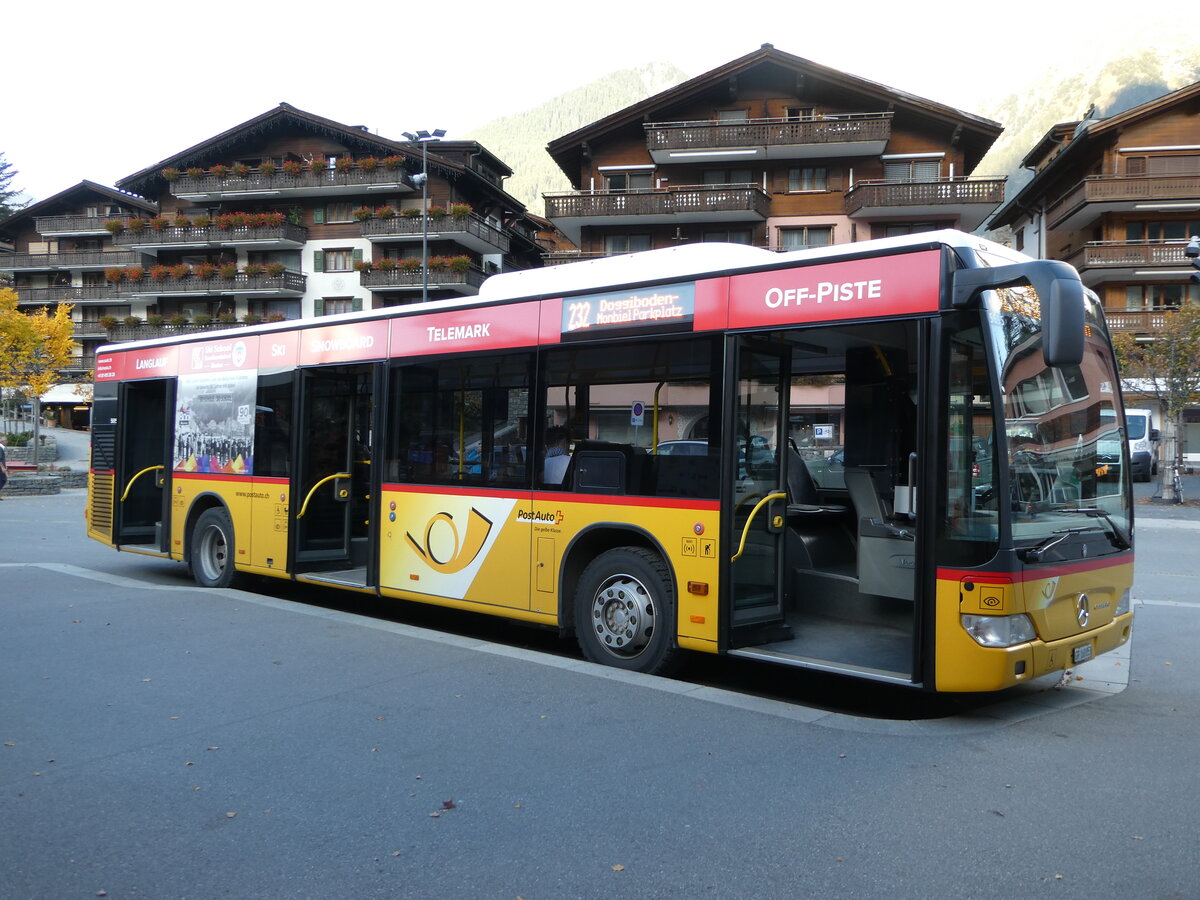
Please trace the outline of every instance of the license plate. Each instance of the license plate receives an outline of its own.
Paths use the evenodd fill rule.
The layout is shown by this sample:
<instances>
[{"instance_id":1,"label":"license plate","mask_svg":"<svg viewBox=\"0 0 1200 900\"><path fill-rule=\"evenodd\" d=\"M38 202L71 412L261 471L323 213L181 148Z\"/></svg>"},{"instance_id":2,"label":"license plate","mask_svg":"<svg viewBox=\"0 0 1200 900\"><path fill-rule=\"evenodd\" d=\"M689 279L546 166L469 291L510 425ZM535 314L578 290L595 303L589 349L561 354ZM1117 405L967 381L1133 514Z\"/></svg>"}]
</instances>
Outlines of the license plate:
<instances>
[{"instance_id":1,"label":"license plate","mask_svg":"<svg viewBox=\"0 0 1200 900\"><path fill-rule=\"evenodd\" d=\"M1079 664L1087 661L1092 658L1092 645L1090 643L1078 646L1073 649L1073 664Z\"/></svg>"}]
</instances>

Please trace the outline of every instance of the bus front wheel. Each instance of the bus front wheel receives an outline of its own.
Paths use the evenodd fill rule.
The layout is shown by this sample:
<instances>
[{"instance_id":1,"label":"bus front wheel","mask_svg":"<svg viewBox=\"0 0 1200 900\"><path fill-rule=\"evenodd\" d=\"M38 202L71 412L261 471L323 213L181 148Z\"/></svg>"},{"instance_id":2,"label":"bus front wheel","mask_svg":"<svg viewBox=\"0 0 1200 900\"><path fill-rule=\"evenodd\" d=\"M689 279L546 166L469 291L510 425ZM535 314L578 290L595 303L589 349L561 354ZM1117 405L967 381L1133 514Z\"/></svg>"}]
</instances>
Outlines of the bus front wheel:
<instances>
[{"instance_id":1,"label":"bus front wheel","mask_svg":"<svg viewBox=\"0 0 1200 900\"><path fill-rule=\"evenodd\" d=\"M669 571L660 556L643 548L623 547L606 551L590 563L581 575L575 598L575 619L577 638L583 653L590 661L649 674L662 674L674 666L678 655L673 633L673 600Z\"/></svg>"},{"instance_id":2,"label":"bus front wheel","mask_svg":"<svg viewBox=\"0 0 1200 900\"><path fill-rule=\"evenodd\" d=\"M234 535L232 523L228 513L222 508L212 508L203 512L198 518L192 532L189 561L194 580L202 587L225 588L233 585L237 574L234 565Z\"/></svg>"}]
</instances>

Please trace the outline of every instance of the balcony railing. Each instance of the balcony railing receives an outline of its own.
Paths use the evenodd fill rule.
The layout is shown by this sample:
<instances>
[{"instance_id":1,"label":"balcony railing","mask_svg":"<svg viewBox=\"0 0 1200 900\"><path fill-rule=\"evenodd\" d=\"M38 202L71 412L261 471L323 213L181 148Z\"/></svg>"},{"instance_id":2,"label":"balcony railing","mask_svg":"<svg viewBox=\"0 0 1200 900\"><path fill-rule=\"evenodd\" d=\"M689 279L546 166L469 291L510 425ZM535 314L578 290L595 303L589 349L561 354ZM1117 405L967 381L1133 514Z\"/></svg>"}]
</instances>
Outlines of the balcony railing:
<instances>
[{"instance_id":1,"label":"balcony railing","mask_svg":"<svg viewBox=\"0 0 1200 900\"><path fill-rule=\"evenodd\" d=\"M63 367L62 371L72 373L81 373L94 370L96 359L95 354L86 354L79 357L72 358L68 364Z\"/></svg>"},{"instance_id":2,"label":"balcony railing","mask_svg":"<svg viewBox=\"0 0 1200 900\"><path fill-rule=\"evenodd\" d=\"M140 261L140 255L133 251L74 251L54 253L17 253L6 255L0 255L0 271L55 269L101 269L107 267L137 265Z\"/></svg>"},{"instance_id":3,"label":"balcony railing","mask_svg":"<svg viewBox=\"0 0 1200 900\"><path fill-rule=\"evenodd\" d=\"M913 182L893 182L859 181L845 194L845 207L848 216L864 210L892 207L952 207L970 204L984 204L997 205L1004 200L1004 178L967 178Z\"/></svg>"},{"instance_id":4,"label":"balcony railing","mask_svg":"<svg viewBox=\"0 0 1200 900\"><path fill-rule=\"evenodd\" d=\"M377 269L360 274L362 286L378 291L399 290L409 291L414 290L421 291L423 284L422 269L396 269L389 271ZM461 293L476 294L487 276L480 269L472 268L460 272L447 268L431 268L428 272L428 285L432 288L451 288Z\"/></svg>"},{"instance_id":5,"label":"balcony railing","mask_svg":"<svg viewBox=\"0 0 1200 900\"><path fill-rule=\"evenodd\" d=\"M110 343L115 343L171 336L240 328L246 327L244 323L223 323L213 322L206 325L193 324L173 325L166 324L158 325L143 324L130 326L126 325L117 325L107 330Z\"/></svg>"},{"instance_id":6,"label":"balcony railing","mask_svg":"<svg viewBox=\"0 0 1200 900\"><path fill-rule=\"evenodd\" d=\"M1111 309L1105 308L1104 315L1110 331L1115 332L1151 333L1163 329L1165 321L1164 315L1167 310L1135 310Z\"/></svg>"},{"instance_id":7,"label":"balcony railing","mask_svg":"<svg viewBox=\"0 0 1200 900\"><path fill-rule=\"evenodd\" d=\"M1154 244L1119 242L1103 243L1097 242L1086 245L1066 260L1078 269L1113 267L1168 266L1184 266L1189 263L1184 254L1185 242L1169 244L1165 243Z\"/></svg>"},{"instance_id":8,"label":"balcony railing","mask_svg":"<svg viewBox=\"0 0 1200 900\"><path fill-rule=\"evenodd\" d=\"M776 118L754 119L736 123L705 121L662 123L649 123L645 125L647 144L649 151L684 150L710 148L774 147L810 144L836 144L870 142L885 142L890 138L892 113L883 112L871 114L853 114L801 120Z\"/></svg>"},{"instance_id":9,"label":"balcony railing","mask_svg":"<svg viewBox=\"0 0 1200 900\"><path fill-rule=\"evenodd\" d=\"M161 247L212 246L247 244L301 246L308 240L306 227L287 223L265 226L222 228L218 226L155 229L148 227L138 232L126 231L116 234L115 241L116 245L149 249Z\"/></svg>"},{"instance_id":10,"label":"balcony railing","mask_svg":"<svg viewBox=\"0 0 1200 900\"><path fill-rule=\"evenodd\" d=\"M117 287L109 282L104 284L75 286L71 285L44 287L16 287L20 304L82 303L107 301L114 302L119 299Z\"/></svg>"},{"instance_id":11,"label":"balcony railing","mask_svg":"<svg viewBox=\"0 0 1200 900\"><path fill-rule=\"evenodd\" d=\"M552 219L607 217L679 215L684 216L707 213L744 213L749 217L766 219L770 208L770 196L757 185L736 185L688 186L621 192L575 192L563 194L545 194L547 217Z\"/></svg>"},{"instance_id":12,"label":"balcony railing","mask_svg":"<svg viewBox=\"0 0 1200 900\"><path fill-rule=\"evenodd\" d=\"M1200 201L1200 174L1172 176L1147 175L1143 176L1101 175L1087 176L1060 199L1051 204L1047 212L1047 217L1051 227L1058 227L1061 221L1087 204L1096 203L1123 203L1186 200Z\"/></svg>"},{"instance_id":13,"label":"balcony railing","mask_svg":"<svg viewBox=\"0 0 1200 900\"><path fill-rule=\"evenodd\" d=\"M105 223L113 219L117 219L126 222L132 217L128 214L111 216L65 215L61 216L35 217L35 226L39 234L43 236L56 235L86 235L107 234Z\"/></svg>"},{"instance_id":14,"label":"balcony railing","mask_svg":"<svg viewBox=\"0 0 1200 900\"><path fill-rule=\"evenodd\" d=\"M428 231L431 239L450 239L481 253L508 253L510 246L510 237L475 214L470 214L464 217L445 216L428 219ZM422 217L394 216L386 219L374 218L361 221L363 236L375 241L401 241L422 239L427 221Z\"/></svg>"},{"instance_id":15,"label":"balcony railing","mask_svg":"<svg viewBox=\"0 0 1200 900\"><path fill-rule=\"evenodd\" d=\"M351 193L358 190L391 189L407 192L414 190L408 172L403 169L391 169L382 166L372 169L352 168L344 171L325 169L318 172L304 171L297 174L286 174L280 170L265 176L257 167L244 176L229 175L221 178L208 174L197 176L182 175L169 184L172 195L183 198L237 195L268 195L317 191L333 193Z\"/></svg>"},{"instance_id":16,"label":"balcony railing","mask_svg":"<svg viewBox=\"0 0 1200 900\"><path fill-rule=\"evenodd\" d=\"M212 295L259 294L302 295L306 287L306 275L289 271L278 275L250 275L240 273L232 277L223 277L216 275L206 278L189 275L179 279L169 278L162 280L146 278L136 282L123 281L118 284L120 297L186 295L205 294Z\"/></svg>"}]
</instances>

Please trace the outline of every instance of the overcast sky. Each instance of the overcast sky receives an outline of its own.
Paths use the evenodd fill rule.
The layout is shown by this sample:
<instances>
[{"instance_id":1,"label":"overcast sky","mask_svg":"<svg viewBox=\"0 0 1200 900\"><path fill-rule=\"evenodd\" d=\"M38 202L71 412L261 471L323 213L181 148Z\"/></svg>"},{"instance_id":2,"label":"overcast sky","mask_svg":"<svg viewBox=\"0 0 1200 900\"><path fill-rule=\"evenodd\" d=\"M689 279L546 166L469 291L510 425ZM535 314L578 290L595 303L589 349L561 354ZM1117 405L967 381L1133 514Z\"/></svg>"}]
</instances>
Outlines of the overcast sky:
<instances>
[{"instance_id":1,"label":"overcast sky","mask_svg":"<svg viewBox=\"0 0 1200 900\"><path fill-rule=\"evenodd\" d=\"M725 6L619 0L590 4L447 2L319 3L309 0L204 4L149 0L69 5L21 0L0 13L7 73L0 130L0 151L19 173L13 183L29 199L42 199L87 179L107 185L274 107L281 102L394 139L406 130L444 128L455 139L498 117L518 113L618 69L654 61L670 62L694 76L772 42L778 49L979 115L988 102L1050 75L1052 64L1152 45L1169 16L1143 27L1112 0L1084 4L901 6L881 0L840 3L739 1ZM1192 32L1183 6L1170 32ZM1018 9L1037 10L1039 19L1021 18ZM895 20L907 8L908 25Z\"/></svg>"}]
</instances>

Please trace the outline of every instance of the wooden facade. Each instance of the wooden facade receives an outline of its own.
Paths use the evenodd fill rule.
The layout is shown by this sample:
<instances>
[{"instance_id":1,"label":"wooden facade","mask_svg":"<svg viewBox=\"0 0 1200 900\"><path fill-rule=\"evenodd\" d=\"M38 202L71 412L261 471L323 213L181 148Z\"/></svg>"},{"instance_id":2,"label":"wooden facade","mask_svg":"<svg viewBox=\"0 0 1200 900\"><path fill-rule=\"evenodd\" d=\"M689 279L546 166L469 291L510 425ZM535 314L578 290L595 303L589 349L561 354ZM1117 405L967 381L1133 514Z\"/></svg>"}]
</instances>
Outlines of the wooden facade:
<instances>
[{"instance_id":1,"label":"wooden facade","mask_svg":"<svg viewBox=\"0 0 1200 900\"><path fill-rule=\"evenodd\" d=\"M993 217L990 228L1012 228L1014 245L1030 255L1067 260L1078 269L1086 284L1101 297L1111 329L1152 335L1166 310L1176 307L1186 296L1200 301L1200 287L1189 280L1193 270L1182 252L1189 237L1200 232L1200 85L1196 83L1115 115L1056 125L1025 158L1023 165L1034 170L1034 178Z\"/></svg>"},{"instance_id":2,"label":"wooden facade","mask_svg":"<svg viewBox=\"0 0 1200 900\"><path fill-rule=\"evenodd\" d=\"M973 179L974 169L1002 129L996 123L833 70L764 45L759 50L551 142L547 150L570 179L574 191L546 196L547 217L579 246L577 256L596 256L705 240L729 240L782 250L945 227L976 228L1003 199L1003 178Z\"/></svg>"}]
</instances>

